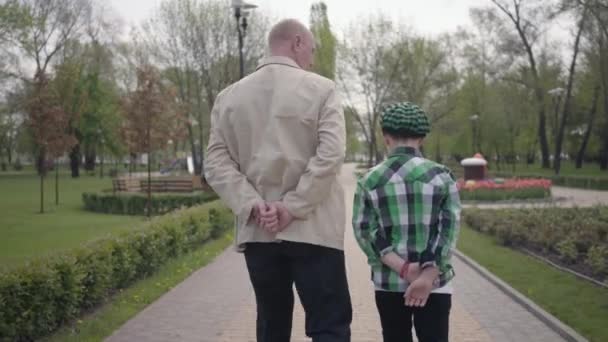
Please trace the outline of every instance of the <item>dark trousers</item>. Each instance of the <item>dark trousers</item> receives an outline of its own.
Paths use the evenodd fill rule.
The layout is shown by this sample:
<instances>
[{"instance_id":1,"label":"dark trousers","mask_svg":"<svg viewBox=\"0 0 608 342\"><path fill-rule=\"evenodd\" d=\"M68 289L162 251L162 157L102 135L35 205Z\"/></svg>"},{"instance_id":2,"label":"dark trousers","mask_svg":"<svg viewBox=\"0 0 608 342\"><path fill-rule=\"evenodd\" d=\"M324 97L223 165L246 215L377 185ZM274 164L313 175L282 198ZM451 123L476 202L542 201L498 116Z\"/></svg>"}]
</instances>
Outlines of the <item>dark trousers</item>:
<instances>
[{"instance_id":1,"label":"dark trousers","mask_svg":"<svg viewBox=\"0 0 608 342\"><path fill-rule=\"evenodd\" d=\"M384 342L412 342L412 320L419 342L448 342L449 318L449 314L451 307L451 294L431 294L424 308L416 308L405 306L404 303L403 293L376 291L376 303L380 316Z\"/></svg>"},{"instance_id":2,"label":"dark trousers","mask_svg":"<svg viewBox=\"0 0 608 342\"><path fill-rule=\"evenodd\" d=\"M345 260L343 251L313 245L283 241L279 243L251 243L246 245L245 254L247 266L256 297L257 307L257 342L290 342L294 301L293 284L295 286L305 312L305 334L316 342L342 342L350 341L350 326L352 318L352 309L345 268Z\"/></svg>"}]
</instances>

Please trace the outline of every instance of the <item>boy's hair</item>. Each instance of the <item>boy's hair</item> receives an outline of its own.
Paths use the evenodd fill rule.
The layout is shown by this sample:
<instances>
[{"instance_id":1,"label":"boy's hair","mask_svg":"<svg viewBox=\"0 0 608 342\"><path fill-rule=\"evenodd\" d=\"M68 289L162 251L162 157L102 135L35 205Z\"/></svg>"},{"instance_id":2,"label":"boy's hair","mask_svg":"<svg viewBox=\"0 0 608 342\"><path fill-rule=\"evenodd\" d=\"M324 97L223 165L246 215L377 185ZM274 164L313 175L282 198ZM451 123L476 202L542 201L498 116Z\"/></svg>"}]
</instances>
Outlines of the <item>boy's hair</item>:
<instances>
[{"instance_id":1,"label":"boy's hair","mask_svg":"<svg viewBox=\"0 0 608 342\"><path fill-rule=\"evenodd\" d=\"M426 136L419 133L411 132L410 130L404 129L396 129L385 127L382 128L382 133L391 137L399 140L418 139L425 138Z\"/></svg>"}]
</instances>

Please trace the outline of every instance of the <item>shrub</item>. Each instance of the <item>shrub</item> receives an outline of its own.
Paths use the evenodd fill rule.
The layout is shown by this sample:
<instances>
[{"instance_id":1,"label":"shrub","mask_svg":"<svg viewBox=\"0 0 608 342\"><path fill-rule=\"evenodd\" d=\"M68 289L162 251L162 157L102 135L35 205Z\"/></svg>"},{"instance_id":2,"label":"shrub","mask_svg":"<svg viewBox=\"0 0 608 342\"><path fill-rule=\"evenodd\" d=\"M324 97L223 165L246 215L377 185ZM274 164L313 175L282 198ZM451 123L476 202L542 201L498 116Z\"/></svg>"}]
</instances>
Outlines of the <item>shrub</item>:
<instances>
[{"instance_id":1,"label":"shrub","mask_svg":"<svg viewBox=\"0 0 608 342\"><path fill-rule=\"evenodd\" d=\"M573 238L569 238L560 242L555 246L562 260L568 263L572 263L576 261L578 257L578 251L576 246L576 242Z\"/></svg>"},{"instance_id":2,"label":"shrub","mask_svg":"<svg viewBox=\"0 0 608 342\"><path fill-rule=\"evenodd\" d=\"M231 227L233 222L232 213L217 203L211 203L201 207L181 210L162 217L158 217L134 230L115 237L94 241L76 250L32 262L19 268L4 271L0 273L0 341L30 341L47 335L62 325L76 318L85 310L92 308L108 299L114 292L131 284L135 281L153 273L168 259L199 246L211 238L219 235Z\"/></svg>"},{"instance_id":3,"label":"shrub","mask_svg":"<svg viewBox=\"0 0 608 342\"><path fill-rule=\"evenodd\" d=\"M597 246L592 246L589 250L587 254L587 258L586 262L592 269L595 274L599 275L604 274L608 272L608 246L604 245L600 246L601 245L595 245Z\"/></svg>"},{"instance_id":4,"label":"shrub","mask_svg":"<svg viewBox=\"0 0 608 342\"><path fill-rule=\"evenodd\" d=\"M525 188L523 189L515 189L511 190L501 189L480 189L469 191L466 190L460 191L460 198L464 201L483 201L490 202L497 201L520 200L540 199L551 198L551 191L543 188Z\"/></svg>"},{"instance_id":5,"label":"shrub","mask_svg":"<svg viewBox=\"0 0 608 342\"><path fill-rule=\"evenodd\" d=\"M595 207L591 208L547 208L490 210L468 209L463 211L463 222L473 229L491 234L497 237L500 243L510 246L516 246L531 247L559 257L564 263L569 264L581 261L598 275L606 274L608 270L608 207Z\"/></svg>"},{"instance_id":6,"label":"shrub","mask_svg":"<svg viewBox=\"0 0 608 342\"><path fill-rule=\"evenodd\" d=\"M125 215L146 215L147 211L147 195L142 193L83 193L82 198L86 210L102 213ZM210 192L182 193L170 193L152 194L151 209L152 215L161 215L180 208L198 205L217 199L217 194Z\"/></svg>"}]
</instances>

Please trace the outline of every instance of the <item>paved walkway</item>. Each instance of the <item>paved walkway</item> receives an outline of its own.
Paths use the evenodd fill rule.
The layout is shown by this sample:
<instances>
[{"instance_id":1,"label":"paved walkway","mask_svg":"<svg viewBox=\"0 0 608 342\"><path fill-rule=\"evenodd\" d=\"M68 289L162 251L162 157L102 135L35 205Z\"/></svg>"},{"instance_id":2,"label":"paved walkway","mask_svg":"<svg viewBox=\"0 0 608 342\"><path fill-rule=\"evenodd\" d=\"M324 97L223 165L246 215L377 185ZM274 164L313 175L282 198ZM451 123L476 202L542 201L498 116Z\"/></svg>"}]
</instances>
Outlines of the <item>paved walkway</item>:
<instances>
[{"instance_id":1,"label":"paved walkway","mask_svg":"<svg viewBox=\"0 0 608 342\"><path fill-rule=\"evenodd\" d=\"M255 305L253 291L249 282L243 257L229 249L208 266L196 272L185 281L145 309L106 340L110 342L132 342L136 341L157 342L173 341L232 342L255 341ZM564 340L469 267L455 258L454 265L457 273L451 318L451 342L513 342L517 341L558 342ZM347 226L345 248L354 315L352 330L352 342L381 342L380 325L373 298L373 288L369 278L369 269L354 239L351 229ZM352 167L346 166L340 179L345 186L348 207L347 216L351 215L350 200L353 196L355 180ZM308 341L303 331L304 321L303 311L298 303L294 316L293 342Z\"/></svg>"}]
</instances>

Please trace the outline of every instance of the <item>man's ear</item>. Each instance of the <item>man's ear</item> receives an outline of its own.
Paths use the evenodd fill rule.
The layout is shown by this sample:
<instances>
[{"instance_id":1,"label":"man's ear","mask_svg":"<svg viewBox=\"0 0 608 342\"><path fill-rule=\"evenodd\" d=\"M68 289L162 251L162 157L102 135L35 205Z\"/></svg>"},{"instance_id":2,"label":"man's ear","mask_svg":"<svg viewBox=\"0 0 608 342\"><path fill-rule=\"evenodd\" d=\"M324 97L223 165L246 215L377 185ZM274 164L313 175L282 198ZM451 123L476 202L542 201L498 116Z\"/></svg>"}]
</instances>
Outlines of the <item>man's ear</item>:
<instances>
[{"instance_id":1,"label":"man's ear","mask_svg":"<svg viewBox=\"0 0 608 342\"><path fill-rule=\"evenodd\" d=\"M300 35L296 35L295 38L294 45L294 49L296 49L296 51L300 50L302 43L302 37Z\"/></svg>"}]
</instances>

